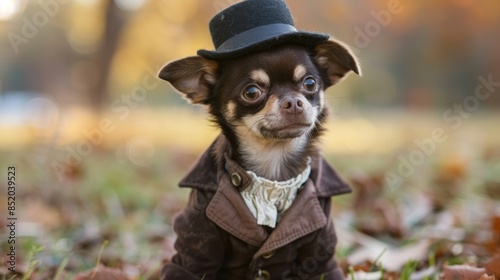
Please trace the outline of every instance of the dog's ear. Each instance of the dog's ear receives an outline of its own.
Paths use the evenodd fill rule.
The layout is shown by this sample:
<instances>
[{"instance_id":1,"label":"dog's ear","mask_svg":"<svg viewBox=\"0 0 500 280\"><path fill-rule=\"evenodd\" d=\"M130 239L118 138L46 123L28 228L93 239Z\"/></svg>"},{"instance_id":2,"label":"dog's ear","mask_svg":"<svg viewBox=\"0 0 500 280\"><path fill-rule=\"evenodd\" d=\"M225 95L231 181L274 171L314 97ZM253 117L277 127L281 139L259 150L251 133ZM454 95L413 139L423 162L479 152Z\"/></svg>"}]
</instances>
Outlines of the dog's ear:
<instances>
[{"instance_id":1,"label":"dog's ear","mask_svg":"<svg viewBox=\"0 0 500 280\"><path fill-rule=\"evenodd\" d=\"M327 76L328 80L325 88L333 85L337 83L347 74L351 71L361 76L361 69L358 60L352 52L347 46L340 42L331 39L314 48L314 58L319 66L324 70Z\"/></svg>"},{"instance_id":2,"label":"dog's ear","mask_svg":"<svg viewBox=\"0 0 500 280\"><path fill-rule=\"evenodd\" d=\"M215 84L217 78L216 76L218 64L216 61L204 58L200 56L193 56L171 62L164 66L158 74L158 77L169 82L193 104L209 104L211 86Z\"/></svg>"}]
</instances>

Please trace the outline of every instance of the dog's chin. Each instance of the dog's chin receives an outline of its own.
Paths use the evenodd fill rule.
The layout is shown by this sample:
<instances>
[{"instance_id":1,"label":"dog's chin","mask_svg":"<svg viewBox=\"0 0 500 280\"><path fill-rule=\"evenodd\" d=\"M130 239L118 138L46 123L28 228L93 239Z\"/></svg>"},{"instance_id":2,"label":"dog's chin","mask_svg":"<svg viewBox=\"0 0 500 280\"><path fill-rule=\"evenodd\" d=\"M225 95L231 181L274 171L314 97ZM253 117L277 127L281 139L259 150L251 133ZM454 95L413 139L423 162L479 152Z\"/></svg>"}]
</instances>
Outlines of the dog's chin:
<instances>
[{"instance_id":1,"label":"dog's chin","mask_svg":"<svg viewBox=\"0 0 500 280\"><path fill-rule=\"evenodd\" d=\"M307 133L311 130L311 124L296 124L292 125L278 127L260 127L260 133L263 137L272 139L277 140L284 140L296 138L300 137Z\"/></svg>"}]
</instances>

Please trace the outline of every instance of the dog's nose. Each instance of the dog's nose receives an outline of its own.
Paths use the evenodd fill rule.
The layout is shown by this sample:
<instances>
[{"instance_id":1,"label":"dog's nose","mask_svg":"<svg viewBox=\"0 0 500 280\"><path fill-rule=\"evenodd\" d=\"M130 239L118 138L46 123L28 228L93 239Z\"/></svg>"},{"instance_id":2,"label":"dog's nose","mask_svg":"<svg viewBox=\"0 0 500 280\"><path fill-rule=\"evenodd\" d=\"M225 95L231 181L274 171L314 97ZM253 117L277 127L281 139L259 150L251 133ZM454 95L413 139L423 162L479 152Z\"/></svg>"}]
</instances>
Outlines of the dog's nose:
<instances>
[{"instance_id":1,"label":"dog's nose","mask_svg":"<svg viewBox=\"0 0 500 280\"><path fill-rule=\"evenodd\" d=\"M283 110L288 113L293 114L298 114L303 112L304 108L303 109L304 102L301 97L295 96L288 96L284 98L283 98L280 105L282 110Z\"/></svg>"}]
</instances>

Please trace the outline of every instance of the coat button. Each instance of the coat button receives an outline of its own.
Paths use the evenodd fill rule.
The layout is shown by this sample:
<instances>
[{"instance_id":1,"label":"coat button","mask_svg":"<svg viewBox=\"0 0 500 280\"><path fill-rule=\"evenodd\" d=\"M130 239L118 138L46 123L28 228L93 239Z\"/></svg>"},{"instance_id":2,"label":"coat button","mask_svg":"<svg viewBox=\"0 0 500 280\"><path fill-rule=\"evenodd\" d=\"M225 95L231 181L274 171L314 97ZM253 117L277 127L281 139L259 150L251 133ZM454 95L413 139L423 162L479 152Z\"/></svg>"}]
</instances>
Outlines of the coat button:
<instances>
[{"instance_id":1,"label":"coat button","mask_svg":"<svg viewBox=\"0 0 500 280\"><path fill-rule=\"evenodd\" d=\"M232 173L231 176L231 181L233 185L237 187L241 185L242 180L241 176L237 173Z\"/></svg>"},{"instance_id":2,"label":"coat button","mask_svg":"<svg viewBox=\"0 0 500 280\"><path fill-rule=\"evenodd\" d=\"M267 259L271 258L275 253L275 250L267 252L263 254L262 253L262 258Z\"/></svg>"},{"instance_id":3,"label":"coat button","mask_svg":"<svg viewBox=\"0 0 500 280\"><path fill-rule=\"evenodd\" d=\"M270 278L270 273L268 271L259 269L257 273L255 274L254 279L255 280L269 280Z\"/></svg>"}]
</instances>

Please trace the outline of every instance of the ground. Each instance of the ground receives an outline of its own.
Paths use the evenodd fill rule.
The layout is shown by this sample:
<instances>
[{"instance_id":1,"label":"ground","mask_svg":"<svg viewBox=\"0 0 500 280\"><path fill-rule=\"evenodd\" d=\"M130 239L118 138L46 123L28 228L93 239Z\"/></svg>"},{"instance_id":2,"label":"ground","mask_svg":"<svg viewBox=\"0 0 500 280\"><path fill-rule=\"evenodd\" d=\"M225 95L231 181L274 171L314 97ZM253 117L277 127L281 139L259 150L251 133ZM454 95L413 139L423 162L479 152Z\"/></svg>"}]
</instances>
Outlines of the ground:
<instances>
[{"instance_id":1,"label":"ground","mask_svg":"<svg viewBox=\"0 0 500 280\"><path fill-rule=\"evenodd\" d=\"M7 209L8 166L15 166L15 182L16 252L15 271L26 279L109 279L106 273L118 279L157 279L160 267L172 257L175 236L172 230L172 218L184 205L189 191L177 188L177 182L218 133L200 113L177 109L168 111L158 110L137 111L123 120L111 113L98 118L80 110L62 115L68 124L55 130L32 127L9 127L0 140L0 206ZM352 186L354 193L333 198L333 214L339 238L337 256L349 279L381 279L381 270L385 279L434 279L440 275L445 279L478 279L484 274L500 276L500 133L497 128L499 115L492 113L479 113L467 118L447 122L439 113L363 113L331 116L323 145L325 157ZM8 274L10 245L9 213L2 210L0 216L1 255L0 260L0 278L11 279L12 274ZM106 126L98 126L106 119Z\"/></svg>"}]
</instances>

